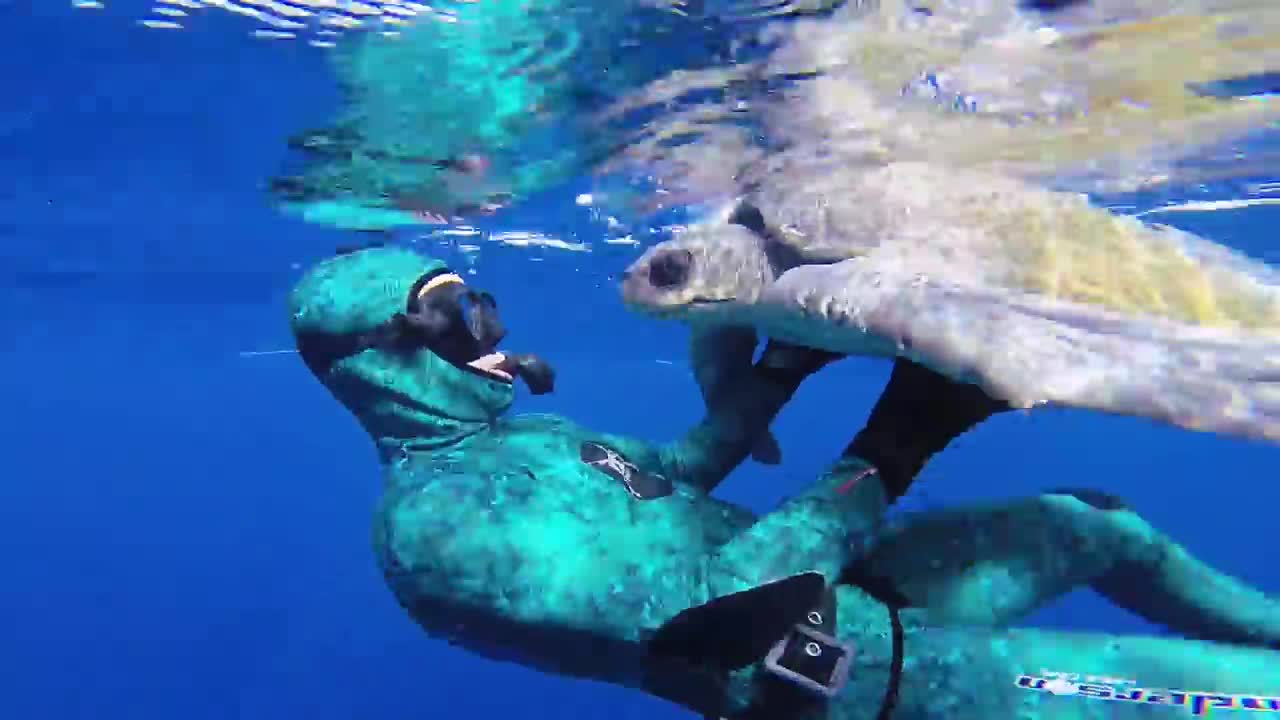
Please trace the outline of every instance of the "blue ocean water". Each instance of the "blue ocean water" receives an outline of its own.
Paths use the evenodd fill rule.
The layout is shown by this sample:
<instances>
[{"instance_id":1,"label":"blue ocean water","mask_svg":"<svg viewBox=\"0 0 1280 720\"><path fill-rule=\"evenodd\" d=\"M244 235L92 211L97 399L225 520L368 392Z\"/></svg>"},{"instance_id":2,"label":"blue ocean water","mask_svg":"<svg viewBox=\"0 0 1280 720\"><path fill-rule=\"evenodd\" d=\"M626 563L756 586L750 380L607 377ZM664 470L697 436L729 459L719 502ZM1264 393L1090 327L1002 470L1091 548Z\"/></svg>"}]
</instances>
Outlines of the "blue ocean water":
<instances>
[{"instance_id":1,"label":"blue ocean water","mask_svg":"<svg viewBox=\"0 0 1280 720\"><path fill-rule=\"evenodd\" d=\"M609 717L615 720L682 718L688 715L641 695L482 660L423 636L385 591L369 550L368 518L380 483L372 449L355 422L335 405L291 354L242 355L290 347L282 298L301 269L352 237L283 218L268 207L260 182L281 163L286 135L325 118L334 100L322 54L302 45L257 43L211 24L185 33L134 32L110 14L87 16L63 5L0 6L7 39L0 47L7 88L0 98L0 299L0 397L5 411L0 489L0 718L170 720L509 718ZM1054 486L1097 486L1116 492L1205 560L1266 590L1280 591L1280 573L1272 559L1275 448L1078 411L1003 415L962 440L931 466L909 506L1025 494ZM551 397L520 397L517 409L560 412L586 424L658 439L674 437L698 418L701 400L683 362L683 330L624 313L610 279L636 252L626 248L582 254L488 246L475 261L475 282L499 296L513 343L549 357L559 368L560 387ZM745 465L722 492L757 509L766 509L811 479L859 427L888 373L884 362L845 361L807 384L776 428L786 457L780 468ZM1265 257L1280 210L1257 208L1240 212L1170 218L1187 227ZM1159 632L1082 592L1037 614L1032 624L1107 631ZM553 233L578 222L564 210L578 187L526 210L522 222Z\"/></svg>"}]
</instances>

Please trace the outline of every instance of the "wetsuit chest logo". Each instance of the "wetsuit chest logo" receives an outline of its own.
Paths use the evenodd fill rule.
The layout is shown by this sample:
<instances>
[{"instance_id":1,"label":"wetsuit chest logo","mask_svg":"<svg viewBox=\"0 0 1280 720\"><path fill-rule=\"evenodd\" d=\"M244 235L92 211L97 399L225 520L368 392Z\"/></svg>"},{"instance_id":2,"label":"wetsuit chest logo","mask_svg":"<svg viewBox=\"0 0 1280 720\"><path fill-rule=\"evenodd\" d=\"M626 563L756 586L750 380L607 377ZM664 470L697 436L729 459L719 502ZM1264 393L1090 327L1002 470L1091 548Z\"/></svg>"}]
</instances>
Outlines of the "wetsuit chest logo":
<instances>
[{"instance_id":1,"label":"wetsuit chest logo","mask_svg":"<svg viewBox=\"0 0 1280 720\"><path fill-rule=\"evenodd\" d=\"M672 482L660 475L644 472L615 449L603 444L587 441L580 445L580 458L583 463L604 474L623 485L630 494L637 499L644 500L656 499L670 495L674 490Z\"/></svg>"}]
</instances>

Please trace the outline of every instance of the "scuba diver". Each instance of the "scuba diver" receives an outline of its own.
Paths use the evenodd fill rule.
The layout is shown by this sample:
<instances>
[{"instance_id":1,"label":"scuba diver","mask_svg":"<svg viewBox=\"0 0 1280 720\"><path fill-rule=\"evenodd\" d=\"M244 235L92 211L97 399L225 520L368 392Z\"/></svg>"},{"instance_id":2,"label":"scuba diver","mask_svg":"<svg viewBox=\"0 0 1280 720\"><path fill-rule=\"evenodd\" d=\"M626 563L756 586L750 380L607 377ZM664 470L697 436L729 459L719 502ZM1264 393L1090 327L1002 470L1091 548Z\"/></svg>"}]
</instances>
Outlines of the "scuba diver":
<instances>
[{"instance_id":1,"label":"scuba diver","mask_svg":"<svg viewBox=\"0 0 1280 720\"><path fill-rule=\"evenodd\" d=\"M721 391L706 394L707 416L677 441L663 446L591 431L556 415L507 416L519 378L535 393L551 391L555 374L538 356L498 351L504 333L493 297L469 288L441 262L403 249L382 247L341 254L310 269L290 293L291 324L302 360L326 389L357 418L378 448L386 483L374 519L373 544L386 581L401 605L426 632L481 655L561 675L613 683L665 698L707 718L742 720L979 718L1046 719L1140 716L1137 705L1181 705L1200 715L1212 706L1280 710L1280 654L1280 607L1263 594L1201 563L1115 498L1097 491L1063 490L992 506L921 514L894 528L882 521L887 506L903 494L932 454L1004 407L980 391L899 360L878 403L843 455L807 489L762 516L712 497L709 492L740 462L804 380L836 357L770 341L758 361L721 379ZM1124 608L1199 640L1060 632L1008 627L1031 610L1075 587L1091 586Z\"/></svg>"}]
</instances>

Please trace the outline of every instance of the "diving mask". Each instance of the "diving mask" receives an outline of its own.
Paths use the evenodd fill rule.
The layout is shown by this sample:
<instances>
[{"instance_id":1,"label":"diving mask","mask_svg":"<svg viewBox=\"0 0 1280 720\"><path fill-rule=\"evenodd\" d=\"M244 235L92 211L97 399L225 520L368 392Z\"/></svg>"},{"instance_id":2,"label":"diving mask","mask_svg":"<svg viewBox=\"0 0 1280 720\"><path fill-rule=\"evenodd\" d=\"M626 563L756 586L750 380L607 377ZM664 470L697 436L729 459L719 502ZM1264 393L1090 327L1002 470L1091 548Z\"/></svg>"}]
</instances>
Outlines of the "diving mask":
<instances>
[{"instance_id":1,"label":"diving mask","mask_svg":"<svg viewBox=\"0 0 1280 720\"><path fill-rule=\"evenodd\" d=\"M371 331L318 342L309 338L298 338L305 358L314 370L321 370L339 360L372 348L403 352L426 349L459 369L509 383L517 377L522 379L533 395L550 393L554 388L555 371L543 359L531 354L511 354L497 351L497 345L507 336L498 313L496 301L490 293L470 290L459 276L444 268L426 274L413 284L407 298L405 309Z\"/></svg>"},{"instance_id":2,"label":"diving mask","mask_svg":"<svg viewBox=\"0 0 1280 720\"><path fill-rule=\"evenodd\" d=\"M446 270L439 270L423 276L411 289L406 311L401 322L419 338L422 345L443 359L458 367L509 382L519 376L534 395L544 394L553 391L555 373L549 364L533 354L513 354L497 352L497 346L507 335L498 312L496 301L490 293L469 289L459 276Z\"/></svg>"}]
</instances>

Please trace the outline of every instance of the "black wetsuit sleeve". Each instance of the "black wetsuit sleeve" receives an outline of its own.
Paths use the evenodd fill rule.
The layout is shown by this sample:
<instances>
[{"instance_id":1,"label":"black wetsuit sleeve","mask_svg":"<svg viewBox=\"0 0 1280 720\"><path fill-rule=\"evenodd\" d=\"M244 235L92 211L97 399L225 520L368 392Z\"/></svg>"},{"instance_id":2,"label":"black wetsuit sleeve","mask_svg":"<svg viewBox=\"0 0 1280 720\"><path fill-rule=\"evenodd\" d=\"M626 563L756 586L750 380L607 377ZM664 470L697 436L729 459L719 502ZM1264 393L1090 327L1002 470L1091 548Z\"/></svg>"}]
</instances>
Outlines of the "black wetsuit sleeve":
<instances>
[{"instance_id":1,"label":"black wetsuit sleeve","mask_svg":"<svg viewBox=\"0 0 1280 720\"><path fill-rule=\"evenodd\" d=\"M875 405L864 428L858 433L843 453L845 458L859 458L877 468L891 503L904 495L928 460L960 436L995 414L1012 409L1007 403L992 398L976 385L958 382L914 362L899 358L895 362L888 384Z\"/></svg>"}]
</instances>

